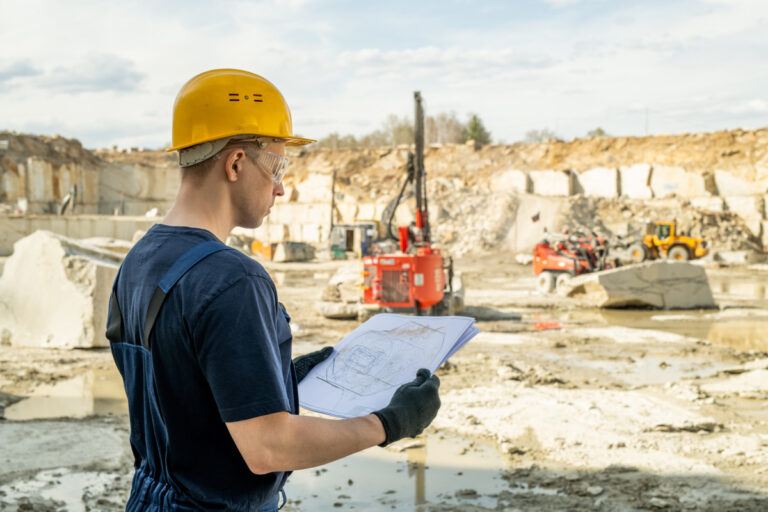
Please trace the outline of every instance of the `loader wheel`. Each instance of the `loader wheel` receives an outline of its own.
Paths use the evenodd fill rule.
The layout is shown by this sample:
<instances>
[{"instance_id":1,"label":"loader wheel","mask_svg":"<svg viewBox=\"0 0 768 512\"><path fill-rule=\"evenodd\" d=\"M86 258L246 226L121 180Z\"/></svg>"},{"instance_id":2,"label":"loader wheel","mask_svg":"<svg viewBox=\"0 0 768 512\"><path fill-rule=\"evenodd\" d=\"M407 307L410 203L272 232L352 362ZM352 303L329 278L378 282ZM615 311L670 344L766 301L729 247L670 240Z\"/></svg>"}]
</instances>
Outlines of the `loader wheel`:
<instances>
[{"instance_id":1,"label":"loader wheel","mask_svg":"<svg viewBox=\"0 0 768 512\"><path fill-rule=\"evenodd\" d=\"M564 296L569 288L569 284L572 276L567 273L560 273L557 277L555 286L556 292L560 295Z\"/></svg>"},{"instance_id":2,"label":"loader wheel","mask_svg":"<svg viewBox=\"0 0 768 512\"><path fill-rule=\"evenodd\" d=\"M553 273L548 271L542 271L538 277L538 288L541 293L548 294L552 293L554 291L555 283L555 277Z\"/></svg>"},{"instance_id":3,"label":"loader wheel","mask_svg":"<svg viewBox=\"0 0 768 512\"><path fill-rule=\"evenodd\" d=\"M635 263L639 263L645 261L648 257L648 251L645 245L639 242L631 245L628 249L628 253L631 260Z\"/></svg>"},{"instance_id":4,"label":"loader wheel","mask_svg":"<svg viewBox=\"0 0 768 512\"><path fill-rule=\"evenodd\" d=\"M677 245L670 248L667 254L667 258L671 260L680 261L687 261L690 259L690 255L688 249L681 245Z\"/></svg>"}]
</instances>

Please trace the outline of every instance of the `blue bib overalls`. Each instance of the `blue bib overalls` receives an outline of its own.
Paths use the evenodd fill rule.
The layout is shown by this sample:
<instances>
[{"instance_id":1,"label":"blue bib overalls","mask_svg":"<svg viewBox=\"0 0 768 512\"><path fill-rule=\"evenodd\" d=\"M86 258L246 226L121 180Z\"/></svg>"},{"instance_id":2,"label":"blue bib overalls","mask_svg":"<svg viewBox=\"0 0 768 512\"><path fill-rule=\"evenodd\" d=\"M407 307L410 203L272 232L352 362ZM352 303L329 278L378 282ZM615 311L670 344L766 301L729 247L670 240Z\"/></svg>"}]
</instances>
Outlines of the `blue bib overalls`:
<instances>
[{"instance_id":1,"label":"blue bib overalls","mask_svg":"<svg viewBox=\"0 0 768 512\"><path fill-rule=\"evenodd\" d=\"M123 339L122 315L117 300L117 284L120 277L119 272L113 286L107 330L107 336L116 365L122 376L128 401L131 431L130 440L136 467L130 496L126 507L126 511L156 511L191 512L203 508L191 498L186 496L175 486L166 464L166 454L169 434L166 428L162 410L158 401L154 375L155 370L150 349L150 335L165 298L179 279L199 262L213 253L230 248L220 242L208 241L192 247L177 260L160 280L151 298L147 311L142 339ZM254 512L272 512L278 509L278 495Z\"/></svg>"}]
</instances>

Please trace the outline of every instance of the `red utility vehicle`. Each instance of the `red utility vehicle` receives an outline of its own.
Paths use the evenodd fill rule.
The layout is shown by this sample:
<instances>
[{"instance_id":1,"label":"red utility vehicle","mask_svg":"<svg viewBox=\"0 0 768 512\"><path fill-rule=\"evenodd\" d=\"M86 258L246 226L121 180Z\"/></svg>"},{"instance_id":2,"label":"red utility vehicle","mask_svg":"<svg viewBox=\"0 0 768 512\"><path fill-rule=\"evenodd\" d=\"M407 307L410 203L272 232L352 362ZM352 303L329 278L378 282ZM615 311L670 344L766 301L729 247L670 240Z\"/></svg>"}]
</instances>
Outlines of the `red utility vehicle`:
<instances>
[{"instance_id":1,"label":"red utility vehicle","mask_svg":"<svg viewBox=\"0 0 768 512\"><path fill-rule=\"evenodd\" d=\"M417 315L439 314L453 314L452 287L453 267L451 258L445 258L440 249L431 245L426 192L426 176L423 159L424 133L424 118L420 94L417 90L414 94L415 104L415 152L408 155L408 175L398 196L388 208L387 234L390 238L398 240L400 251L396 253L363 256L363 303L369 309L402 312L411 312ZM416 199L415 221L409 226L398 227L396 236L391 227L395 211L403 196L407 186L412 183Z\"/></svg>"},{"instance_id":2,"label":"red utility vehicle","mask_svg":"<svg viewBox=\"0 0 768 512\"><path fill-rule=\"evenodd\" d=\"M593 235L578 234L573 236L566 233L561 235L555 234L548 234L545 239L534 247L533 254L533 272L539 276L538 281L539 290L545 293L551 293L556 290L560 292L564 290L573 276L614 268L608 260L608 245L604 238Z\"/></svg>"}]
</instances>

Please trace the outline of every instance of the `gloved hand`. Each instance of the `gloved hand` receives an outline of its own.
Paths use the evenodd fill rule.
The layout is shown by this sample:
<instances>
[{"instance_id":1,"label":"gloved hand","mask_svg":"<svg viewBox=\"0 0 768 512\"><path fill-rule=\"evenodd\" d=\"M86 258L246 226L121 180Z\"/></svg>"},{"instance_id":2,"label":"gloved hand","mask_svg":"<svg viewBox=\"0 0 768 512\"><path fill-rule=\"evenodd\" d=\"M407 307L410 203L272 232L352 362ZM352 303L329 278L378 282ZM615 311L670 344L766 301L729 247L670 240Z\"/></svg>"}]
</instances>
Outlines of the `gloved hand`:
<instances>
[{"instance_id":1,"label":"gloved hand","mask_svg":"<svg viewBox=\"0 0 768 512\"><path fill-rule=\"evenodd\" d=\"M416 379L399 387L395 392L388 406L378 411L373 412L381 421L386 434L386 440L378 446L385 446L393 442L406 437L414 437L421 433L431 422L435 417L441 405L438 390L440 383L439 378L433 375L426 369L419 369Z\"/></svg>"},{"instance_id":2,"label":"gloved hand","mask_svg":"<svg viewBox=\"0 0 768 512\"><path fill-rule=\"evenodd\" d=\"M315 366L329 357L333 352L333 347L325 347L323 349L300 356L292 360L294 364L298 383L301 382L311 370Z\"/></svg>"}]
</instances>

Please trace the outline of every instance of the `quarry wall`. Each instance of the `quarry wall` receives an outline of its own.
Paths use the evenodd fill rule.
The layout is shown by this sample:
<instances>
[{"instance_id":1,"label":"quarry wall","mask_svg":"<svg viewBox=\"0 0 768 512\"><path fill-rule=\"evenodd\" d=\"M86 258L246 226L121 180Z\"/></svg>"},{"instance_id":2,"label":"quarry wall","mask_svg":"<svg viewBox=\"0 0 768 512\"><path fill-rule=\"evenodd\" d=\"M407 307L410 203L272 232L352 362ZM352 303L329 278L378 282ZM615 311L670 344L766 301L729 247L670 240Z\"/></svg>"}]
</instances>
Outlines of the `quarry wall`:
<instances>
[{"instance_id":1,"label":"quarry wall","mask_svg":"<svg viewBox=\"0 0 768 512\"><path fill-rule=\"evenodd\" d=\"M545 229L558 230L577 214L573 209L581 197L616 203L643 204L653 210L655 203L673 213L675 209L730 214L724 217L759 243L768 238L766 199L768 192L768 128L758 130L641 137L602 137L532 144L492 145L436 145L426 148L425 157L433 232L441 243L461 253L487 249L526 250L539 240ZM159 218L137 217L156 207L160 215L171 206L180 178L174 155L158 151L125 152L106 150L88 151L77 140L0 132L0 139L10 140L8 150L0 154L0 200L7 215L0 220L0 253L6 254L15 240L41 227L63 235L77 237L79 233L130 239L136 229L144 229ZM289 149L290 170L285 182L286 196L280 197L263 227L244 233L258 240L273 242L289 240L321 244L327 242L332 213L335 223L378 220L404 181L408 147L349 150ZM72 185L78 185L74 215L54 216ZM405 223L411 219L410 200L396 211L396 222ZM331 211L331 190L335 171L335 208ZM106 221L77 214L99 214ZM616 224L616 219L604 219L603 225Z\"/></svg>"}]
</instances>

